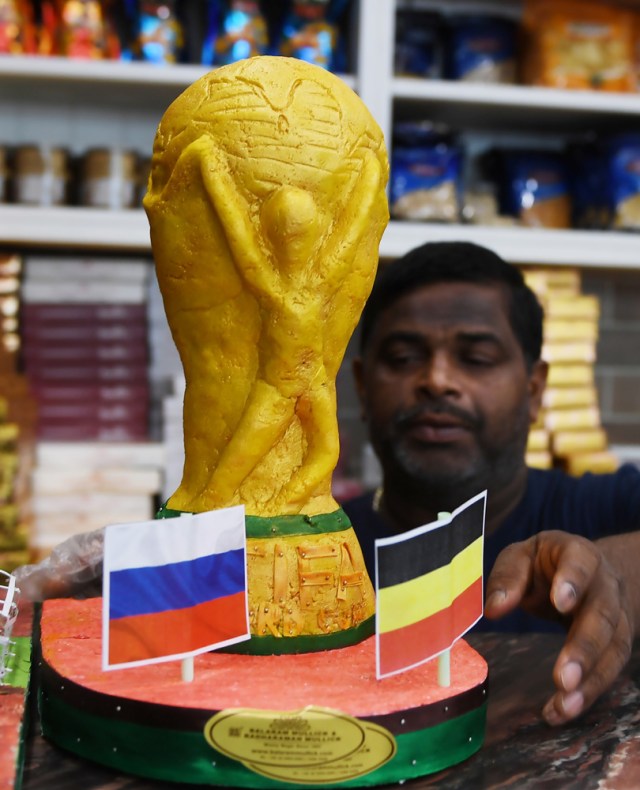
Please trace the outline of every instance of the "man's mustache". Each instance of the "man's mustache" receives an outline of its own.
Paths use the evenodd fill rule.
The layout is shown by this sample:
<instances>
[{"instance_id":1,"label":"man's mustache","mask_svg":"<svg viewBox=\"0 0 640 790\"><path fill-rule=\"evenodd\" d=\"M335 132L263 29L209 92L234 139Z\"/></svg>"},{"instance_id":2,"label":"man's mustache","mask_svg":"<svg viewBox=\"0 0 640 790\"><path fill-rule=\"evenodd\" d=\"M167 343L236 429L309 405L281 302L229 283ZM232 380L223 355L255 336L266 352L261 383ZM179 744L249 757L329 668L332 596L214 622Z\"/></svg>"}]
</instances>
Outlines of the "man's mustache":
<instances>
[{"instance_id":1,"label":"man's mustache","mask_svg":"<svg viewBox=\"0 0 640 790\"><path fill-rule=\"evenodd\" d=\"M431 415L445 416L449 416L462 424L462 426L468 429L475 429L480 427L481 421L476 417L465 410L451 404L425 403L420 403L408 409L399 411L394 415L393 422L394 427L401 429L416 422L427 421Z\"/></svg>"}]
</instances>

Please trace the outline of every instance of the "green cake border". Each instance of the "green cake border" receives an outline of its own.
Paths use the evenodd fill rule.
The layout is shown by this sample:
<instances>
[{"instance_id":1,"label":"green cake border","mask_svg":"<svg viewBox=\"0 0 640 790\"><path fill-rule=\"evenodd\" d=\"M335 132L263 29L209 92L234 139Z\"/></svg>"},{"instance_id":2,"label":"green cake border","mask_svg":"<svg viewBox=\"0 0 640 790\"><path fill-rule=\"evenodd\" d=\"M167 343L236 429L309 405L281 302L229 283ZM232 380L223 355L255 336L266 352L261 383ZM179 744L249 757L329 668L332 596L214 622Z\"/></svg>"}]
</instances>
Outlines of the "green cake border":
<instances>
[{"instance_id":1,"label":"green cake border","mask_svg":"<svg viewBox=\"0 0 640 790\"><path fill-rule=\"evenodd\" d=\"M204 784L269 790L286 787L305 789L318 787L333 788L364 787L397 782L428 775L462 762L477 752L484 742L487 706L486 695L480 705L461 714L425 728L403 733L393 733L397 747L396 755L387 763L366 774L347 781L310 784L275 780L253 772L241 763L218 752L207 743L202 730L160 728L123 719L97 716L68 703L50 689L41 686L39 697L42 730L44 735L59 746L84 758L123 772L151 779L187 784ZM368 721L367 717L359 717L359 721Z\"/></svg>"}]
</instances>

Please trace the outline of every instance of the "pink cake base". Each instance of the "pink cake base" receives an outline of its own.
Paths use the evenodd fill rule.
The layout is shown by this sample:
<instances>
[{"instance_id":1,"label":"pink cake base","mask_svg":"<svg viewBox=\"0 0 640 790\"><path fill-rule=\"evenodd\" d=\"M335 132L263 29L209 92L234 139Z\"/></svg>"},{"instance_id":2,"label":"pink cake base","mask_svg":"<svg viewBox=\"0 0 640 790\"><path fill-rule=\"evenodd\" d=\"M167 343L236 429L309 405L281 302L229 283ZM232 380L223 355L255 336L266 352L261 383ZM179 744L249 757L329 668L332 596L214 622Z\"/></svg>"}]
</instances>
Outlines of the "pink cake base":
<instances>
[{"instance_id":1,"label":"pink cake base","mask_svg":"<svg viewBox=\"0 0 640 790\"><path fill-rule=\"evenodd\" d=\"M44 603L41 625L43 662L42 715L45 734L58 744L81 755L129 772L173 781L249 787L318 786L334 787L380 784L434 772L467 758L480 748L484 734L487 687L487 663L462 639L451 650L451 686L444 688L437 684L437 662L430 662L401 674L377 681L375 674L375 638L370 638L355 646L325 652L289 655L259 656L207 653L195 658L195 680L183 683L179 661L107 672L101 671L101 598L84 601L58 600ZM395 744L392 758L358 776L352 760L345 763L343 782L340 770L327 770L328 780L322 782L322 771L311 771L321 778L310 781L309 771L294 771L274 779L263 766L252 766L217 751L202 734L214 715L237 708L293 714L310 706L340 713L373 728L381 728Z\"/></svg>"}]
</instances>

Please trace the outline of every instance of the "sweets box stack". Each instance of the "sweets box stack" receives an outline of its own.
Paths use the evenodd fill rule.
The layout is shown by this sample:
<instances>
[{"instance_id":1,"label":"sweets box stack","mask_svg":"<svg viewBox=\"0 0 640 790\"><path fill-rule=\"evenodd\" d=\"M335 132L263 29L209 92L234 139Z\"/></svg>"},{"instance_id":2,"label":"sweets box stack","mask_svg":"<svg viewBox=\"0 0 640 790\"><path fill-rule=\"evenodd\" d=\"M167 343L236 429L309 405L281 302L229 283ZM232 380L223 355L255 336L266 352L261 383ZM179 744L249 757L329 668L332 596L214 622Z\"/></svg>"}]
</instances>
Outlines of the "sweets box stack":
<instances>
[{"instance_id":1,"label":"sweets box stack","mask_svg":"<svg viewBox=\"0 0 640 790\"><path fill-rule=\"evenodd\" d=\"M572 268L553 269L529 268L524 273L527 282L537 294L545 310L542 357L549 365L548 384L543 396L543 407L538 422L530 432L528 446L528 463L533 466L560 466L576 476L588 471L597 472L613 471L619 463L608 447L608 437L602 425L594 374L600 307L597 297L582 292L580 271Z\"/></svg>"},{"instance_id":2,"label":"sweets box stack","mask_svg":"<svg viewBox=\"0 0 640 790\"><path fill-rule=\"evenodd\" d=\"M31 537L32 551L37 556L44 556L56 545L73 535L97 529L109 524L143 521L153 518L158 506L158 498L163 485L166 452L163 444L150 442L39 442L36 451L36 462L32 478L33 500L33 524Z\"/></svg>"},{"instance_id":3,"label":"sweets box stack","mask_svg":"<svg viewBox=\"0 0 640 790\"><path fill-rule=\"evenodd\" d=\"M101 440L133 441L147 439L149 402L146 297L150 264L145 260L117 260L85 258L60 259L34 256L26 259L22 291L21 326L23 342L22 353L24 368L39 406L37 435L40 440L80 441Z\"/></svg>"}]
</instances>

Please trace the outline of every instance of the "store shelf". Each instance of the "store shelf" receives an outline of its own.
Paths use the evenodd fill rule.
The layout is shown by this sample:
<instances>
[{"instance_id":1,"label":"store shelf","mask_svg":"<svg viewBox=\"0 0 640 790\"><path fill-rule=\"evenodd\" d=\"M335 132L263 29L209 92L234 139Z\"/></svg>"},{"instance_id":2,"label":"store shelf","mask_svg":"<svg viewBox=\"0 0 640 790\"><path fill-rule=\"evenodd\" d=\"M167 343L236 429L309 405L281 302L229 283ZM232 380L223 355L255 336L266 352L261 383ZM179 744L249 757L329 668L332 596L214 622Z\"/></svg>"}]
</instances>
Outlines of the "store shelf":
<instances>
[{"instance_id":1,"label":"store shelf","mask_svg":"<svg viewBox=\"0 0 640 790\"><path fill-rule=\"evenodd\" d=\"M148 222L144 210L104 210L88 208L0 205L0 244L13 245L23 248L52 247L138 251L148 251L150 247Z\"/></svg>"},{"instance_id":2,"label":"store shelf","mask_svg":"<svg viewBox=\"0 0 640 790\"><path fill-rule=\"evenodd\" d=\"M91 92L94 102L98 91L102 101L112 102L144 95L156 101L170 99L203 75L212 70L211 66L179 64L173 65L161 65L139 62L124 62L112 60L82 60L60 57L24 56L0 56L0 84L5 92L10 88L15 94L26 88L37 93L43 93L52 89L76 92L76 98L85 102L87 92ZM352 75L339 75L346 83L355 88L356 80ZM150 90L153 96L148 96Z\"/></svg>"},{"instance_id":3,"label":"store shelf","mask_svg":"<svg viewBox=\"0 0 640 790\"><path fill-rule=\"evenodd\" d=\"M384 235L380 249L381 257L396 257L427 241L443 241L447 240L470 241L492 249L507 260L516 263L533 263L547 265L571 265L585 267L596 267L630 269L640 269L640 234L629 233L539 229L516 227L511 228L453 224L435 224L396 221L390 223Z\"/></svg>"},{"instance_id":4,"label":"store shelf","mask_svg":"<svg viewBox=\"0 0 640 790\"><path fill-rule=\"evenodd\" d=\"M393 100L405 106L400 114L424 116L426 111L430 117L453 126L534 131L544 130L563 131L614 128L618 122L628 131L630 125L640 128L640 93L611 93L582 90L566 90L528 86L472 83L408 78L394 78L391 83Z\"/></svg>"},{"instance_id":5,"label":"store shelf","mask_svg":"<svg viewBox=\"0 0 640 790\"><path fill-rule=\"evenodd\" d=\"M399 256L426 241L449 240L466 240L491 248L506 259L516 263L529 263L634 269L640 269L640 234L629 233L538 229L518 227L487 227L471 225L406 222L391 221L386 229L380 248L381 257L390 258ZM142 209L120 211L70 207L41 207L6 205L0 207L0 244L27 249L45 247L116 250L150 252L149 230L146 215Z\"/></svg>"}]
</instances>

